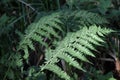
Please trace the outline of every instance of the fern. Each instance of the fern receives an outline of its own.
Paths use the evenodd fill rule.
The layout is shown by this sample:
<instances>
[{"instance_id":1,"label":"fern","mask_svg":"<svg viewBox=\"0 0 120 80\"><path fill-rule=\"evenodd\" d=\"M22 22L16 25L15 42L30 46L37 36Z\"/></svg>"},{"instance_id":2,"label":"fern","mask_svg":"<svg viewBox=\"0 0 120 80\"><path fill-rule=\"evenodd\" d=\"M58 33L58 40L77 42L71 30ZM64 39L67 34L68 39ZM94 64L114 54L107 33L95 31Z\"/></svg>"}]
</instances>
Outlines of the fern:
<instances>
[{"instance_id":1,"label":"fern","mask_svg":"<svg viewBox=\"0 0 120 80\"><path fill-rule=\"evenodd\" d=\"M48 47L47 43L45 43L43 39L46 38L51 39L51 36L53 36L57 38L59 38L61 37L57 35L59 34L54 30L57 29L61 31L62 31L61 27L58 27L60 26L56 23L61 23L60 19L59 21L59 15L60 17L59 13L56 13L52 14L50 16L46 16L42 18L36 23L31 24L26 30L25 33L26 33L25 37L23 37L19 45L18 51L19 50L21 49L24 50L25 53L24 58L27 59L28 57L28 47L33 50L35 50L34 46L33 45L33 41L37 41L38 42L42 45L46 47Z\"/></svg>"},{"instance_id":2,"label":"fern","mask_svg":"<svg viewBox=\"0 0 120 80\"><path fill-rule=\"evenodd\" d=\"M100 43L105 41L102 38L106 36L103 36L108 34L113 31L112 30L104 28L98 27L95 25L94 25L87 28L86 26L84 27L80 30L76 32L68 34L65 38L65 39L61 41L58 47L54 50L50 50L46 52L46 60L45 65L42 65L41 67L41 71L45 70L46 69L52 71L62 78L64 78L66 80L70 80L70 76L68 76L66 72L62 70L61 69L58 65L55 64L61 60L67 61L66 62L70 65L80 70L85 71L76 59L76 58L80 59L80 60L85 62L89 62L89 60L85 57L88 56L95 57L95 55L91 52L91 48L93 50L97 50L94 47L94 45L101 45ZM82 41L84 42L81 42Z\"/></svg>"},{"instance_id":3,"label":"fern","mask_svg":"<svg viewBox=\"0 0 120 80\"><path fill-rule=\"evenodd\" d=\"M108 21L104 18L97 14L93 13L83 10L76 10L71 12L71 10L67 10L69 11L65 11L64 13L65 17L64 15L65 18L63 18L68 20L66 21L70 24L67 26L71 26L70 27L78 24L78 26L84 26L85 25L89 26L93 24L102 25L108 23Z\"/></svg>"},{"instance_id":4,"label":"fern","mask_svg":"<svg viewBox=\"0 0 120 80\"><path fill-rule=\"evenodd\" d=\"M89 23L89 25L94 24L100 25L108 22L105 19L94 13L89 12L85 11L78 11L80 10L72 11L68 10L64 11L65 10L61 11L55 12L47 16L40 18L41 19L37 22L33 23L30 25L28 27L25 32L25 33L24 37L21 40L19 44L18 50L23 50L25 54L24 57L24 59L27 59L29 55L28 52L29 54L28 48L33 49L31 50L35 50L35 48L33 42L34 41L36 41L40 43L41 45L46 47L46 49L49 45L43 40L48 39L52 41L53 39L53 37L59 39L61 38L61 35L59 35L59 32L66 32L64 31L69 25L68 29L72 28L70 27L75 27L75 26L79 28L80 27L84 25L88 25Z\"/></svg>"}]
</instances>

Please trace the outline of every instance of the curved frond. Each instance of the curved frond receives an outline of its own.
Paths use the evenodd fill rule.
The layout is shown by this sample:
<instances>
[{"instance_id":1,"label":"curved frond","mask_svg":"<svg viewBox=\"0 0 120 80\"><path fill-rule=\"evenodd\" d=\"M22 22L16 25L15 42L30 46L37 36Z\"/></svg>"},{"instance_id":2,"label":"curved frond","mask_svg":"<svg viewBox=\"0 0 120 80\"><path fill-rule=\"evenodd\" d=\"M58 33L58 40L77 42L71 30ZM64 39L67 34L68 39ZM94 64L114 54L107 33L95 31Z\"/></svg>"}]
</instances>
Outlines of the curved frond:
<instances>
[{"instance_id":1,"label":"curved frond","mask_svg":"<svg viewBox=\"0 0 120 80\"><path fill-rule=\"evenodd\" d=\"M62 38L61 37L61 34L59 32L63 33L63 31L66 35L65 29L67 29L73 31L75 30L74 29L78 30L82 27L80 26L86 25L90 25L95 24L100 25L108 22L107 21L107 20L100 16L94 13L93 13L86 11L82 11L78 10L74 11L67 10L63 11L65 10L61 11L55 12L49 15L45 16L44 16L37 22L35 22L28 26L29 27L25 30L25 34L24 36L21 40L19 44L18 50L23 50L25 53L24 58L27 59L29 55L28 49L31 48L29 49L35 50L33 42L40 42L38 43L42 46L45 46L47 49L49 45L48 44L45 40L48 39L52 41L53 43L53 38L58 39ZM93 41L92 37L93 38L97 40L99 40L103 41L96 35L93 36L91 33L91 35L88 36L91 36L88 40L95 44L99 44L98 45L100 44L96 42L98 41ZM86 45L93 49L90 44L88 45ZM90 55L91 53L89 52L88 54ZM84 39L84 36L81 37ZM88 52L88 51L89 50L85 51ZM77 44L76 47L78 46ZM84 53L83 50L82 52ZM71 30L72 28L73 30ZM85 45L84 43L83 45ZM80 48L80 45L79 46Z\"/></svg>"},{"instance_id":2,"label":"curved frond","mask_svg":"<svg viewBox=\"0 0 120 80\"><path fill-rule=\"evenodd\" d=\"M49 54L50 58L48 59L46 59L45 66L44 64L41 68L42 72L45 69L52 71L57 74L57 75L61 75L61 72L60 74L59 69L57 72L51 69L53 69L53 67L59 67L59 66L55 64L60 60L64 60L66 62L70 65L74 67L83 71L85 71L77 60L75 60L76 58L81 60L82 61L87 62L91 63L90 62L86 57L87 56L95 57L94 53L90 50L94 50L97 51L94 46L94 45L98 45L93 43L95 40L95 43L99 43L99 45L104 42L103 38L106 36L100 36L101 34L106 35L113 31L112 30L104 28L98 27L95 25L94 25L87 28L86 26L82 27L84 28L78 31L67 35L64 40L61 41L59 45L56 49L51 51L52 50L50 50L46 52L46 54L47 58ZM67 80L71 80L66 78L67 76L65 77L60 77L65 79ZM50 69L49 65L51 65L52 63L52 67ZM67 73L65 71L61 71L65 74ZM82 43L81 41L85 42L87 43ZM100 34L100 35L98 34L99 32ZM95 36L97 37L92 37L94 36ZM84 35L84 39L83 37ZM92 33L92 36L91 35ZM87 46L88 45L90 46Z\"/></svg>"},{"instance_id":3,"label":"curved frond","mask_svg":"<svg viewBox=\"0 0 120 80\"><path fill-rule=\"evenodd\" d=\"M42 45L46 47L48 47L48 44L43 40L46 38L51 40L51 37L54 36L56 38L60 39L60 35L59 37L57 30L56 32L56 29L62 31L61 27L58 25L62 24L60 20L59 19L60 16L58 11L58 14L56 11L56 13L43 17L36 23L33 23L29 26L28 27L25 32L24 38L23 38L19 44L19 46L18 50L22 50L20 49L24 50L25 54L26 57L23 58L27 59L29 55L28 54L28 50L27 52L28 48L29 48L33 50L35 50L34 48L33 41L37 41L38 42Z\"/></svg>"}]
</instances>

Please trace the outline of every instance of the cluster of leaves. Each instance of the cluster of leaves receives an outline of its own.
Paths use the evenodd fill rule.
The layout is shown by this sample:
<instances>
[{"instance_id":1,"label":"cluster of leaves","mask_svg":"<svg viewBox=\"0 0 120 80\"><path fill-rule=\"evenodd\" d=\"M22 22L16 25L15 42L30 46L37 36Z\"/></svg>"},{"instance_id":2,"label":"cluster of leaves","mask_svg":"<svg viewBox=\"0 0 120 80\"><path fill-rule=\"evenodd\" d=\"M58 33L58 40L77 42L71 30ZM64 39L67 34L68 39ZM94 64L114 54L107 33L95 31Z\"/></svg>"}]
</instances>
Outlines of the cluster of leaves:
<instances>
[{"instance_id":1,"label":"cluster of leaves","mask_svg":"<svg viewBox=\"0 0 120 80\"><path fill-rule=\"evenodd\" d=\"M67 2L72 8L81 9L87 10L93 12L97 13L101 15L102 15L109 20L112 24L109 25L114 26L118 26L115 28L119 28L120 24L119 26L120 16L120 1L118 0L67 0Z\"/></svg>"}]
</instances>

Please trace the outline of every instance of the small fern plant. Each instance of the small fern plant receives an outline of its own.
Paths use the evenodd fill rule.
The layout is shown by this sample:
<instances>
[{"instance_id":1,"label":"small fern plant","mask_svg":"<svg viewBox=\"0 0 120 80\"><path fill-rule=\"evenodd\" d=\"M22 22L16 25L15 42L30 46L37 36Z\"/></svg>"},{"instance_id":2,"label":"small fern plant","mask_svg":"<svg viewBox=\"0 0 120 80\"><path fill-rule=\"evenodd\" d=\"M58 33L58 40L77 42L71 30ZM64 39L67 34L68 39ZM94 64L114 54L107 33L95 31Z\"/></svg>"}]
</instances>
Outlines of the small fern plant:
<instances>
[{"instance_id":1,"label":"small fern plant","mask_svg":"<svg viewBox=\"0 0 120 80\"><path fill-rule=\"evenodd\" d=\"M42 17L38 22L35 22L30 25L25 31L25 35L22 36L18 47L18 51L21 50L23 50L25 54L24 53L23 59L28 60L29 56L29 49L35 50L35 47L34 42L39 42L39 43L40 46L44 46L46 51L45 54L45 60L44 64L40 65L39 69L40 69L36 75L34 76L39 76L39 74L45 70L47 70L51 71L56 74L61 78L65 79L66 80L71 80L71 78L67 72L65 71L59 66L56 64L58 63L62 60L66 62L71 66L80 70L85 71L82 66L81 63L86 62L91 63L87 58L87 56L95 57L91 50L97 51L94 45L99 46L100 46L102 42L104 42L103 38L108 34L112 32L112 30L106 28L102 28L99 26L97 25L102 25L108 23L106 19L102 17L95 13L92 13L87 11L75 10L76 11L68 10L60 10L62 11L52 12L52 13ZM55 45L52 43L57 40L60 40L56 42L58 42L58 46L56 43ZM46 40L46 39L50 41L51 41L50 46L48 43ZM77 61L76 59L82 60L80 61L82 62ZM55 47L54 49L52 48L53 46Z\"/></svg>"}]
</instances>

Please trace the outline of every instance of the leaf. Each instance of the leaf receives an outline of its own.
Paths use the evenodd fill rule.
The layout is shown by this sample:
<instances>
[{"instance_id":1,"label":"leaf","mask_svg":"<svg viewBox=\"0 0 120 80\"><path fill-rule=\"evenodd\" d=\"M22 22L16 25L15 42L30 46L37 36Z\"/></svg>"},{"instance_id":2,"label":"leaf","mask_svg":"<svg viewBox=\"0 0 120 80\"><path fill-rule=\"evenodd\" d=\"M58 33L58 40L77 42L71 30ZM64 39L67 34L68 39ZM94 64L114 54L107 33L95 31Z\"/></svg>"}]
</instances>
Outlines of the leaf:
<instances>
[{"instance_id":1,"label":"leaf","mask_svg":"<svg viewBox=\"0 0 120 80\"><path fill-rule=\"evenodd\" d=\"M112 78L107 79L109 80L116 80L116 79L112 77Z\"/></svg>"}]
</instances>

